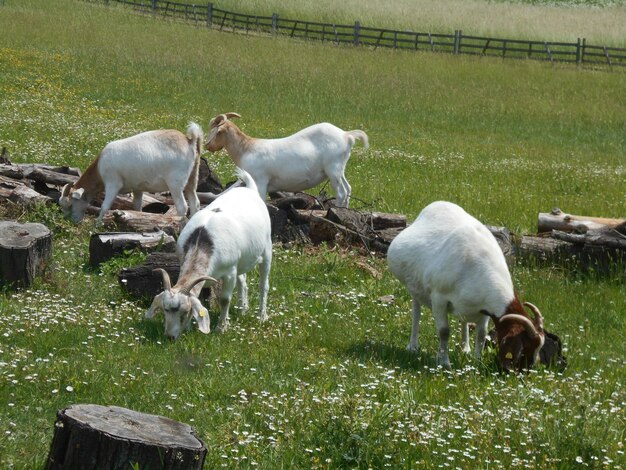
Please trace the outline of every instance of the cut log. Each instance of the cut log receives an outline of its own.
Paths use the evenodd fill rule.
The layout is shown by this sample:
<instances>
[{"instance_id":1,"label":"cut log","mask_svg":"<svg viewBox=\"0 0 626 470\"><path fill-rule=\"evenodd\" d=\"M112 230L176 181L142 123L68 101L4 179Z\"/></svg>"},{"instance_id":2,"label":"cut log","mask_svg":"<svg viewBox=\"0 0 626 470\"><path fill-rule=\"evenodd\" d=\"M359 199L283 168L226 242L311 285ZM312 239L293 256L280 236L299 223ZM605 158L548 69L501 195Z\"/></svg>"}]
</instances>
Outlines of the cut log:
<instances>
[{"instance_id":1,"label":"cut log","mask_svg":"<svg viewBox=\"0 0 626 470\"><path fill-rule=\"evenodd\" d=\"M568 260L575 261L575 256L582 250L574 248L572 244L567 242L546 237L526 236L522 236L519 244L517 248L517 253L523 260L538 262L541 264L545 263L550 264L561 265Z\"/></svg>"},{"instance_id":2,"label":"cut log","mask_svg":"<svg viewBox=\"0 0 626 470\"><path fill-rule=\"evenodd\" d=\"M179 260L176 253L154 252L149 254L144 262L140 265L124 268L118 273L118 281L125 290L135 297L140 298L147 298L151 299L163 290L162 281L162 275L154 272L154 269L161 268L167 271L173 286L177 281L180 270ZM199 296L200 300L208 303L211 292L211 287L207 284L203 288Z\"/></svg>"},{"instance_id":3,"label":"cut log","mask_svg":"<svg viewBox=\"0 0 626 470\"><path fill-rule=\"evenodd\" d=\"M116 229L120 231L135 232L148 232L158 230L162 230L170 235L177 235L181 229L181 217L174 214L156 214L143 212L133 211L113 210L115 211L108 211L103 220L104 227L108 229Z\"/></svg>"},{"instance_id":4,"label":"cut log","mask_svg":"<svg viewBox=\"0 0 626 470\"><path fill-rule=\"evenodd\" d=\"M37 275L42 273L51 257L52 247L52 238L50 230L42 224L36 223L28 223L24 224L14 221L0 221L0 282L11 285L30 286Z\"/></svg>"},{"instance_id":5,"label":"cut log","mask_svg":"<svg viewBox=\"0 0 626 470\"><path fill-rule=\"evenodd\" d=\"M134 233L121 233L117 232L107 233L96 233L92 235L90 239L89 250L90 255L89 262L92 266L97 266L117 255L120 255L129 250L138 249L145 252L149 252L157 250L167 252L172 252L175 247L175 241L173 237L160 230L154 232Z\"/></svg>"},{"instance_id":6,"label":"cut log","mask_svg":"<svg viewBox=\"0 0 626 470\"><path fill-rule=\"evenodd\" d=\"M168 272L173 286L177 280L180 269L179 259L175 253L154 252L149 254L145 262L140 265L121 269L118 275L118 280L121 286L133 296L139 298L147 297L152 298L163 290L162 281L162 276L158 273L152 272L157 268L161 268Z\"/></svg>"},{"instance_id":7,"label":"cut log","mask_svg":"<svg viewBox=\"0 0 626 470\"><path fill-rule=\"evenodd\" d=\"M41 166L29 166L27 167L22 167L24 173L24 177L31 180L46 184L49 184L57 186L63 186L67 184L73 184L78 180L78 176L57 171Z\"/></svg>"},{"instance_id":8,"label":"cut log","mask_svg":"<svg viewBox=\"0 0 626 470\"><path fill-rule=\"evenodd\" d=\"M89 404L80 404L71 406L58 412L53 438L45 469L49 470L90 469L129 469L134 468L149 469L202 469L207 451L206 446L196 435L194 429L187 425L162 416L146 414L115 406L104 406Z\"/></svg>"},{"instance_id":9,"label":"cut log","mask_svg":"<svg viewBox=\"0 0 626 470\"><path fill-rule=\"evenodd\" d=\"M268 212L270 217L271 227L271 233L272 241L276 242L279 241L284 241L284 236L285 228L289 222L288 219L287 212L276 207L271 204L266 204Z\"/></svg>"},{"instance_id":10,"label":"cut log","mask_svg":"<svg viewBox=\"0 0 626 470\"><path fill-rule=\"evenodd\" d=\"M515 258L515 249L513 241L513 237L510 231L506 227L490 226L485 227L493 234L505 257L507 264L511 265Z\"/></svg>"},{"instance_id":11,"label":"cut log","mask_svg":"<svg viewBox=\"0 0 626 470\"><path fill-rule=\"evenodd\" d=\"M314 196L304 193L294 193L282 194L281 192L280 197L270 199L271 203L280 209L287 210L291 208L299 210L314 209L322 209L322 206Z\"/></svg>"},{"instance_id":12,"label":"cut log","mask_svg":"<svg viewBox=\"0 0 626 470\"><path fill-rule=\"evenodd\" d=\"M585 233L590 230L599 230L614 229L622 225L626 226L626 219L620 219L592 217L568 214L564 213L559 208L555 208L549 213L539 213L538 220L538 233L550 232L556 230L567 232Z\"/></svg>"},{"instance_id":13,"label":"cut log","mask_svg":"<svg viewBox=\"0 0 626 470\"><path fill-rule=\"evenodd\" d=\"M24 178L24 173L22 169L18 166L4 163L0 163L0 175L4 176L8 178L20 180Z\"/></svg>"},{"instance_id":14,"label":"cut log","mask_svg":"<svg viewBox=\"0 0 626 470\"><path fill-rule=\"evenodd\" d=\"M19 167L24 171L25 177L29 178L29 174L32 172L37 172L38 170L49 171L59 173L76 177L80 177L81 173L80 169L74 167L62 166L57 166L45 164L37 163L19 163L15 165Z\"/></svg>"},{"instance_id":15,"label":"cut log","mask_svg":"<svg viewBox=\"0 0 626 470\"><path fill-rule=\"evenodd\" d=\"M376 212L372 212L367 216L366 220L369 225L375 230L381 230L391 228L405 228L407 225L407 217L402 214L388 213Z\"/></svg>"},{"instance_id":16,"label":"cut log","mask_svg":"<svg viewBox=\"0 0 626 470\"><path fill-rule=\"evenodd\" d=\"M289 219L296 225L309 224L312 216L324 218L327 214L327 210L307 209L303 210L290 208L287 212Z\"/></svg>"}]
</instances>

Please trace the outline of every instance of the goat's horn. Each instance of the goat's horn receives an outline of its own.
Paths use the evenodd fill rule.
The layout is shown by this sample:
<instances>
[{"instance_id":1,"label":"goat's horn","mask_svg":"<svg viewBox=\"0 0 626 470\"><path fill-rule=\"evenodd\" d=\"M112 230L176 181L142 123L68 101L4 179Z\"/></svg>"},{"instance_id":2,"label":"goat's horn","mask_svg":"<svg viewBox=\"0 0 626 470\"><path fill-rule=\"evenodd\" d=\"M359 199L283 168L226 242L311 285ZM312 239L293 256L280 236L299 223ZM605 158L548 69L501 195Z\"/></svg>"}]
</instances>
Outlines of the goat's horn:
<instances>
[{"instance_id":1,"label":"goat's horn","mask_svg":"<svg viewBox=\"0 0 626 470\"><path fill-rule=\"evenodd\" d=\"M543 322L544 320L542 315L539 309L533 304L529 302L524 302L523 305L527 307L534 313L535 317L535 323L541 327L542 330L543 328Z\"/></svg>"},{"instance_id":2,"label":"goat's horn","mask_svg":"<svg viewBox=\"0 0 626 470\"><path fill-rule=\"evenodd\" d=\"M209 280L215 283L219 282L215 278L208 276L202 276L192 280L188 285L180 289L180 292L188 296L190 292L198 283L203 282Z\"/></svg>"},{"instance_id":3,"label":"goat's horn","mask_svg":"<svg viewBox=\"0 0 626 470\"><path fill-rule=\"evenodd\" d=\"M517 321L523 324L526 331L532 338L537 338L541 336L539 332L533 323L530 319L522 315L516 314L507 314L500 317L499 321L500 323L510 321Z\"/></svg>"},{"instance_id":4,"label":"goat's horn","mask_svg":"<svg viewBox=\"0 0 626 470\"><path fill-rule=\"evenodd\" d=\"M229 112L225 114L226 118L230 119L235 118L241 118L241 117L238 113L234 112Z\"/></svg>"},{"instance_id":5,"label":"goat's horn","mask_svg":"<svg viewBox=\"0 0 626 470\"><path fill-rule=\"evenodd\" d=\"M164 289L168 291L171 290L171 283L169 275L164 269L161 268L157 268L153 270L154 273L159 272L162 274L163 284Z\"/></svg>"}]
</instances>

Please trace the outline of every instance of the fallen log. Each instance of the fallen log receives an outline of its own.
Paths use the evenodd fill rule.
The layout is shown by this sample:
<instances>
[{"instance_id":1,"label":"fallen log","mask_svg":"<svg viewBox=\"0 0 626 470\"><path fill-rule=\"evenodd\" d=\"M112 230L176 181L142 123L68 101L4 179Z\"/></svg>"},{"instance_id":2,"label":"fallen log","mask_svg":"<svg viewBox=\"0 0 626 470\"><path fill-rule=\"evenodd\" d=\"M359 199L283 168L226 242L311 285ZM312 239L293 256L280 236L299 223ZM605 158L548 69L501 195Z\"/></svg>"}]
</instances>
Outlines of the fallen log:
<instances>
[{"instance_id":1,"label":"fallen log","mask_svg":"<svg viewBox=\"0 0 626 470\"><path fill-rule=\"evenodd\" d=\"M0 282L11 285L28 286L32 285L34 278L43 272L51 256L52 250L52 236L50 230L42 224L36 223L22 223L7 220L0 222Z\"/></svg>"},{"instance_id":2,"label":"fallen log","mask_svg":"<svg viewBox=\"0 0 626 470\"><path fill-rule=\"evenodd\" d=\"M153 271L158 268L164 269L168 273L173 286L178 278L180 270L180 265L178 257L175 253L157 252L153 252L148 254L147 258L142 264L122 269L118 274L118 281L123 289L135 297L152 299L156 295L163 291L162 279L162 275ZM208 304L210 299L211 289L208 283L201 291L199 298Z\"/></svg>"},{"instance_id":3,"label":"fallen log","mask_svg":"<svg viewBox=\"0 0 626 470\"><path fill-rule=\"evenodd\" d=\"M128 468L155 469L202 469L206 457L207 449L190 426L162 416L146 414L115 406L103 406L91 404L80 404L71 406L57 412L53 438L45 467L46 470L91 469L124 469Z\"/></svg>"},{"instance_id":4,"label":"fallen log","mask_svg":"<svg viewBox=\"0 0 626 470\"><path fill-rule=\"evenodd\" d=\"M126 251L136 249L146 252L158 250L166 252L172 252L175 248L175 241L173 237L160 230L152 232L136 233L122 233L118 232L106 233L96 233L91 235L89 246L89 264L93 266L97 266L117 255L121 255Z\"/></svg>"},{"instance_id":5,"label":"fallen log","mask_svg":"<svg viewBox=\"0 0 626 470\"><path fill-rule=\"evenodd\" d=\"M583 216L564 213L559 208L555 208L549 213L539 213L538 218L538 233L550 232L556 230L567 232L585 233L590 230L598 230L616 229L621 226L626 227L626 219L619 219Z\"/></svg>"},{"instance_id":6,"label":"fallen log","mask_svg":"<svg viewBox=\"0 0 626 470\"><path fill-rule=\"evenodd\" d=\"M182 228L182 221L181 217L175 214L157 214L127 210L114 210L107 212L103 219L104 227L109 230L114 229L127 232L148 232L158 230L162 230L170 235L177 235Z\"/></svg>"}]
</instances>

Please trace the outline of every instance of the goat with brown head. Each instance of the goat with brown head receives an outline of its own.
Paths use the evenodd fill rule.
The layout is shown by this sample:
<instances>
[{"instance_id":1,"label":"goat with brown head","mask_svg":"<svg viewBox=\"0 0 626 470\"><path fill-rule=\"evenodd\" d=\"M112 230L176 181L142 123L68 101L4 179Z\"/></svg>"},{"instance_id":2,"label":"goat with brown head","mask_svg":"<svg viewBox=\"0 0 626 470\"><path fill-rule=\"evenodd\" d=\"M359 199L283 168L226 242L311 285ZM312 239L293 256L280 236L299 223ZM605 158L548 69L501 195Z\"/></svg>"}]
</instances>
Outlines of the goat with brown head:
<instances>
[{"instance_id":1,"label":"goat with brown head","mask_svg":"<svg viewBox=\"0 0 626 470\"><path fill-rule=\"evenodd\" d=\"M518 301L511 304L503 316L499 317L492 314L488 314L494 322L496 334L494 338L498 352L498 362L501 369L507 372L516 370L520 371L529 369L539 362L539 353L545 341L545 334L543 326L543 317L537 307L529 302L522 304L533 312L535 318L531 318Z\"/></svg>"}]
</instances>

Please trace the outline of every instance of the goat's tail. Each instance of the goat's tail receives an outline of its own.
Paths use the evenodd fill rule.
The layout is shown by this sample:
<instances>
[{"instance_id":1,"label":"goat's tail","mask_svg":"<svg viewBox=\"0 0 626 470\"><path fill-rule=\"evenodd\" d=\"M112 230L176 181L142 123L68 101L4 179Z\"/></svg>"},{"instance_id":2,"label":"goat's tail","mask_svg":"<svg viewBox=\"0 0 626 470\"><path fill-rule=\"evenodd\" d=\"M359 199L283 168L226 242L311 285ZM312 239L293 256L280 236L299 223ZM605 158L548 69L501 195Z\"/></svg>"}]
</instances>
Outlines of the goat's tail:
<instances>
[{"instance_id":1,"label":"goat's tail","mask_svg":"<svg viewBox=\"0 0 626 470\"><path fill-rule=\"evenodd\" d=\"M203 141L203 132L201 128L197 123L193 122L189 122L186 135L190 143L195 143L195 147L196 157L199 158L201 154Z\"/></svg>"},{"instance_id":2,"label":"goat's tail","mask_svg":"<svg viewBox=\"0 0 626 470\"><path fill-rule=\"evenodd\" d=\"M254 180L251 175L244 170L240 168L236 168L236 176L240 179L242 180L246 187L255 191L255 192L259 192L256 184Z\"/></svg>"},{"instance_id":3,"label":"goat's tail","mask_svg":"<svg viewBox=\"0 0 626 470\"><path fill-rule=\"evenodd\" d=\"M347 131L346 134L357 140L361 140L366 150L369 146L369 140L367 135L364 131L360 130L350 130L352 131Z\"/></svg>"}]
</instances>

